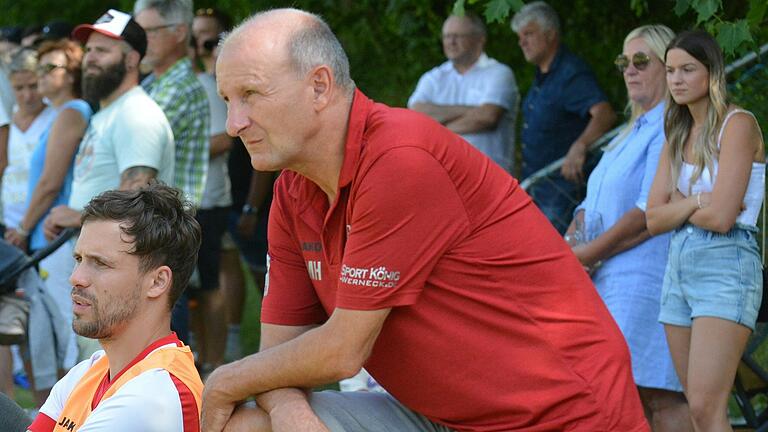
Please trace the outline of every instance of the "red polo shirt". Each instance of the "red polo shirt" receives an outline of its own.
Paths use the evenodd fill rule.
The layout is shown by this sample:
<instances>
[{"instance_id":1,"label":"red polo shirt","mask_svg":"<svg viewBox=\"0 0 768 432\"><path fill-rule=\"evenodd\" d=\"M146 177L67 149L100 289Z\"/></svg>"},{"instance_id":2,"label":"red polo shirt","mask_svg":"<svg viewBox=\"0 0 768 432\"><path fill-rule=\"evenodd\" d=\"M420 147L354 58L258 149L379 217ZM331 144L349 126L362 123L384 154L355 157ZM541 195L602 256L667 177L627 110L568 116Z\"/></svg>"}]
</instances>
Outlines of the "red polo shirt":
<instances>
[{"instance_id":1,"label":"red polo shirt","mask_svg":"<svg viewBox=\"0 0 768 432\"><path fill-rule=\"evenodd\" d=\"M337 199L330 207L326 195L311 181L293 172L284 172L277 181L269 226L269 278L262 309L262 322L283 325L304 325L324 322L336 307L358 310L392 309L365 367L384 388L405 405L439 423L460 431L648 431L631 374L630 361L625 341L588 278L566 244L513 178L459 137L424 115L375 103L356 90L351 112Z\"/></svg>"}]
</instances>

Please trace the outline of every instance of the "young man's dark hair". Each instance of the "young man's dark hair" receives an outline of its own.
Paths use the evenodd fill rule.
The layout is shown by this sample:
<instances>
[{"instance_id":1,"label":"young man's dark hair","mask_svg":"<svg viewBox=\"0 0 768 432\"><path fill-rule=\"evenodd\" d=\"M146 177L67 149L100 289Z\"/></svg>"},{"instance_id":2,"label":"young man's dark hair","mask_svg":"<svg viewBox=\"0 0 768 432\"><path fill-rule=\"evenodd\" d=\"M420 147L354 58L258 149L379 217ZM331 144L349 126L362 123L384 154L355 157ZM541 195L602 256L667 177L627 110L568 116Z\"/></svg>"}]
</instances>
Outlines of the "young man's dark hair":
<instances>
[{"instance_id":1,"label":"young man's dark hair","mask_svg":"<svg viewBox=\"0 0 768 432\"><path fill-rule=\"evenodd\" d=\"M184 198L179 190L158 182L152 182L147 186L137 190L126 191L118 190L106 191L90 201L83 211L81 223L97 220L111 220L120 222L122 232L131 237L134 246L131 253L140 257L140 270L144 272L162 265L167 265L172 271L172 286L169 296L169 309L173 306L187 285L197 261L197 255L201 240L200 227L194 216L194 208Z\"/></svg>"}]
</instances>

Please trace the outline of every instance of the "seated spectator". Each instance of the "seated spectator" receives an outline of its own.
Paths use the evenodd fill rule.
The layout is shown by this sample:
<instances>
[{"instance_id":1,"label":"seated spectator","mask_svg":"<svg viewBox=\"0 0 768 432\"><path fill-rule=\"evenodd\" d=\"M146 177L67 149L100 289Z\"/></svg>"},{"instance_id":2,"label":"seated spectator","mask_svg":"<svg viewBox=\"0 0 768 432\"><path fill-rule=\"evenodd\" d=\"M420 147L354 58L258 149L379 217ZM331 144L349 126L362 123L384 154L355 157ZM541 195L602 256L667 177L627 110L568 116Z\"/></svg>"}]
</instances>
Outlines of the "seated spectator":
<instances>
[{"instance_id":1,"label":"seated spectator","mask_svg":"<svg viewBox=\"0 0 768 432\"><path fill-rule=\"evenodd\" d=\"M589 177L586 198L580 205L565 238L577 239L574 252L585 267L592 269L592 278L599 293L625 337L631 352L633 376L653 432L683 432L692 430L686 400L676 373L662 325L658 321L663 274L667 262L669 235L651 237L646 228L646 203L664 141L663 118L667 90L665 77L664 50L675 34L662 24L638 27L625 38L622 54L617 57L616 64L624 79L629 99L630 118L623 131L609 144L600 161Z\"/></svg>"},{"instance_id":2,"label":"seated spectator","mask_svg":"<svg viewBox=\"0 0 768 432\"><path fill-rule=\"evenodd\" d=\"M186 286L194 267L200 242L200 230L189 205L183 201L179 191L161 184L154 184L135 191L108 191L91 200L83 211L81 232L73 251L77 264L71 276L74 313L73 329L81 336L98 339L103 349L77 365L55 386L29 430L33 432L45 432L57 430L124 430L128 424L131 430L146 432L198 431L202 385L190 350L170 330L171 308Z\"/></svg>"},{"instance_id":3,"label":"seated spectator","mask_svg":"<svg viewBox=\"0 0 768 432\"><path fill-rule=\"evenodd\" d=\"M514 158L514 121L516 117L519 96L513 72L509 67L487 56L484 51L486 40L486 28L481 18L471 13L464 16L450 16L445 22L442 29L442 46L448 61L424 74L420 79L408 102L408 108L427 114L467 140L471 144L506 170L512 173Z\"/></svg>"},{"instance_id":4,"label":"seated spectator","mask_svg":"<svg viewBox=\"0 0 768 432\"><path fill-rule=\"evenodd\" d=\"M256 170L283 170L276 182L270 221L269 271L262 309L261 351L239 361L219 367L207 378L201 428L207 432L250 430L358 430L360 425L375 424L378 430L435 430L648 431L632 376L628 350L620 332L577 259L513 177L450 130L423 115L373 102L353 85L345 52L328 26L318 16L294 9L275 9L252 16L224 39L216 67L219 92L229 102L228 133L241 136ZM308 388L356 375L363 366L390 394L361 392L306 392ZM277 87L274 97L258 96ZM257 405L240 403L253 395Z\"/></svg>"},{"instance_id":5,"label":"seated spectator","mask_svg":"<svg viewBox=\"0 0 768 432\"><path fill-rule=\"evenodd\" d=\"M667 46L665 57L668 92L664 122L666 141L648 200L647 221L648 231L654 235L672 231L668 261L663 282L659 319L664 325L676 370L686 394L694 427L698 431L725 431L731 428L727 412L728 400L740 359L755 325L763 291L760 257L756 239L757 223L765 193L765 151L760 127L754 115L728 102L723 54L716 40L704 31L682 32Z\"/></svg>"}]
</instances>

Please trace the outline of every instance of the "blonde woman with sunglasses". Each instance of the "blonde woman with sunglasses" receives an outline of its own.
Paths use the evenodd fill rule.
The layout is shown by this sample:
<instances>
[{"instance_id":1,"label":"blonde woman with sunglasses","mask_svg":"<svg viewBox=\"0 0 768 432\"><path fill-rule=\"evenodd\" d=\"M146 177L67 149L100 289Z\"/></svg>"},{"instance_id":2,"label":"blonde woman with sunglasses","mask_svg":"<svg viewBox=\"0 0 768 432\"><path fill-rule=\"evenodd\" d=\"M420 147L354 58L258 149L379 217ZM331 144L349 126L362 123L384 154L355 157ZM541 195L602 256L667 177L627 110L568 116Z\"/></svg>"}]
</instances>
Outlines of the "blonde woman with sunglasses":
<instances>
[{"instance_id":1,"label":"blonde woman with sunglasses","mask_svg":"<svg viewBox=\"0 0 768 432\"><path fill-rule=\"evenodd\" d=\"M622 53L614 60L627 88L629 120L622 133L611 142L588 181L586 198L579 206L566 238L578 237L576 225L585 227L580 234L585 242L572 249L584 266L592 268L592 278L598 292L622 331L631 352L633 377L638 389L648 420L654 432L684 432L692 430L687 407L665 338L663 327L657 320L664 268L667 262L669 234L651 238L646 228L646 203L664 142L663 119L666 92L665 67L662 59L667 45L676 35L664 25L647 25L632 30L625 39Z\"/></svg>"},{"instance_id":2,"label":"blonde woman with sunglasses","mask_svg":"<svg viewBox=\"0 0 768 432\"><path fill-rule=\"evenodd\" d=\"M649 199L647 217L648 229L653 235L673 231L669 259L665 273L659 320L664 324L674 363L688 399L695 431L731 431L727 411L727 401L739 361L749 336L755 325L762 294L761 266L755 234L757 221L765 189L764 148L759 126L752 114L727 102L723 56L718 44L707 32L684 32L670 43L665 55L667 84L670 92L665 115L666 142Z\"/></svg>"}]
</instances>

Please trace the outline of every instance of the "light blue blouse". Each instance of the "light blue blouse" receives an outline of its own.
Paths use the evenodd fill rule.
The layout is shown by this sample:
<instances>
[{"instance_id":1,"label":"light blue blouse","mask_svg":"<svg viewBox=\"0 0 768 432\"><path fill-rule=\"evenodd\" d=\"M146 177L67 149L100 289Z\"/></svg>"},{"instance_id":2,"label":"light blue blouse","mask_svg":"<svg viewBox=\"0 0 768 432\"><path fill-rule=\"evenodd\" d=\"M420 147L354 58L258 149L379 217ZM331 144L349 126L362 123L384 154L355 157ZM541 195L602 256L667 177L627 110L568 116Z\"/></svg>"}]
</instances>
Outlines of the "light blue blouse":
<instances>
[{"instance_id":1,"label":"light blue blouse","mask_svg":"<svg viewBox=\"0 0 768 432\"><path fill-rule=\"evenodd\" d=\"M43 171L47 149L48 140L50 131L56 119L51 123L46 131L42 135L32 154L30 162L29 181L27 204L28 204L39 181ZM51 207L68 203L73 175L73 166L74 158L78 151L74 152L69 168L66 174L59 193ZM81 99L74 99L63 104L58 110L56 116L66 109L74 109L81 115L88 125L92 114L92 110L88 103ZM42 228L42 223L50 208L38 222L32 230L29 245L32 250L36 250L42 248L48 243L44 236Z\"/></svg>"},{"instance_id":2,"label":"light blue blouse","mask_svg":"<svg viewBox=\"0 0 768 432\"><path fill-rule=\"evenodd\" d=\"M662 326L657 320L660 304L662 283L668 255L670 233L653 237L634 247L607 259L592 277L597 290L624 335L631 353L633 376L638 386L678 391L683 390L676 375ZM590 227L590 218L599 213L602 219L603 229L609 229L626 213L635 207L645 211L647 200L664 142L663 121L664 103L660 104L638 118L632 129L624 136L619 136L611 143L589 178L586 199L578 208L585 210L585 226Z\"/></svg>"},{"instance_id":3,"label":"light blue blouse","mask_svg":"<svg viewBox=\"0 0 768 432\"><path fill-rule=\"evenodd\" d=\"M649 192L656 172L659 157L665 140L663 128L664 103L662 102L638 118L629 134L621 134L610 143L597 166L590 175L587 185L587 196L577 209L584 209L586 220L598 213L602 219L603 230L609 229L627 212L635 207L645 211ZM647 279L660 285L668 255L669 234L663 234L652 238L628 250L607 259L593 277L609 275L639 281Z\"/></svg>"}]
</instances>

